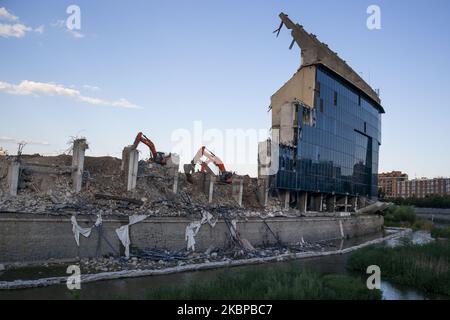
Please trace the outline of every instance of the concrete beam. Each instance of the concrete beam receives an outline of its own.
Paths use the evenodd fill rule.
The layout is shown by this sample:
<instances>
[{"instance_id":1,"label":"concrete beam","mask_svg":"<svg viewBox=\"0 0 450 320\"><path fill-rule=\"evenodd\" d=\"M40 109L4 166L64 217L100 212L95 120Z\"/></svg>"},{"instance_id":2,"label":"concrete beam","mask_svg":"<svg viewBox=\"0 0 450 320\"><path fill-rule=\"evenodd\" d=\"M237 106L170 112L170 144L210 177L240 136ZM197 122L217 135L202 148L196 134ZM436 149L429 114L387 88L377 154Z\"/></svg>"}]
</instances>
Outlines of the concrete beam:
<instances>
[{"instance_id":1,"label":"concrete beam","mask_svg":"<svg viewBox=\"0 0 450 320\"><path fill-rule=\"evenodd\" d=\"M232 196L235 201L240 205L238 206L242 206L243 190L243 179L239 178L234 178L232 182Z\"/></svg>"},{"instance_id":2,"label":"concrete beam","mask_svg":"<svg viewBox=\"0 0 450 320\"><path fill-rule=\"evenodd\" d=\"M8 166L8 174L7 178L9 190L10 195L15 196L17 195L18 183L19 183L20 167L20 162L16 159L12 159Z\"/></svg>"},{"instance_id":3,"label":"concrete beam","mask_svg":"<svg viewBox=\"0 0 450 320\"><path fill-rule=\"evenodd\" d=\"M82 184L82 180L84 168L85 150L88 149L88 145L85 139L78 139L73 142L72 168L72 172L73 190L76 194L81 191Z\"/></svg>"}]
</instances>

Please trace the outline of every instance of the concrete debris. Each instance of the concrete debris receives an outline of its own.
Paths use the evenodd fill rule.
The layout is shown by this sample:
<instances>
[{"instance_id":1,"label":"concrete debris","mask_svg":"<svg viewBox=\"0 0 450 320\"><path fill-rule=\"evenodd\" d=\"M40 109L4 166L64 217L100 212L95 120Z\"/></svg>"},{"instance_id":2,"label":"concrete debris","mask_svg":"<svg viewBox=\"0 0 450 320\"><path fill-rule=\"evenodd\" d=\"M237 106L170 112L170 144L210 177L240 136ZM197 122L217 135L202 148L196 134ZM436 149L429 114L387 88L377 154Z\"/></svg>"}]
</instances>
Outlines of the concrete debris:
<instances>
[{"instance_id":1,"label":"concrete debris","mask_svg":"<svg viewBox=\"0 0 450 320\"><path fill-rule=\"evenodd\" d=\"M61 215L79 213L85 214L120 215L146 214L150 216L159 217L163 216L174 217L181 216L201 220L203 209L213 213L225 209L233 215L258 215L263 212L281 212L277 198L265 208L260 207L257 196L257 179L248 176L237 177L243 181L242 207L233 196L232 185L214 183L214 196L210 204L208 195L202 191L203 173L194 173L192 177L193 183L187 181L185 175L179 174L177 180L177 192L174 194L174 169L154 164L150 166L144 161L139 161L136 188L132 191L128 191L121 168L122 160L111 157L85 157L81 190L77 193L74 189L71 173L72 157L68 155L53 156L21 155L21 170L18 185L17 196L10 196L7 182L8 162L6 157L0 157L0 212L25 213Z\"/></svg>"}]
</instances>

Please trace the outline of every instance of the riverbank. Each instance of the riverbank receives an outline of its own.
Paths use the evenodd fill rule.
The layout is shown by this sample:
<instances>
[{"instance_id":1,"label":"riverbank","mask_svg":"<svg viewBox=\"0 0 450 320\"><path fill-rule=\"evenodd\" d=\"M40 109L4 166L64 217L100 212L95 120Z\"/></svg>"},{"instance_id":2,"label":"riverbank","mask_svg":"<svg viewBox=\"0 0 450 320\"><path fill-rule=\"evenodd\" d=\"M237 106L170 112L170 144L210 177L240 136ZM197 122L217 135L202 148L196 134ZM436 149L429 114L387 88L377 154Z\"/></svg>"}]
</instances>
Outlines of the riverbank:
<instances>
[{"instance_id":1,"label":"riverbank","mask_svg":"<svg viewBox=\"0 0 450 320\"><path fill-rule=\"evenodd\" d=\"M82 284L102 280L107 280L138 277L162 275L191 271L205 270L228 267L233 267L263 263L267 262L328 256L345 254L371 245L402 237L411 232L411 229L394 229L388 229L389 234L385 236L374 239L345 248L341 246L329 251L288 253L264 257L248 259L239 259L235 260L227 259L222 261L210 262L171 267L163 269L145 269L125 270L113 272L102 272L94 274L87 274L81 275L81 280ZM31 280L0 281L0 289L14 289L44 287L52 285L65 284L67 280L65 276ZM345 242L341 241L342 246Z\"/></svg>"}]
</instances>

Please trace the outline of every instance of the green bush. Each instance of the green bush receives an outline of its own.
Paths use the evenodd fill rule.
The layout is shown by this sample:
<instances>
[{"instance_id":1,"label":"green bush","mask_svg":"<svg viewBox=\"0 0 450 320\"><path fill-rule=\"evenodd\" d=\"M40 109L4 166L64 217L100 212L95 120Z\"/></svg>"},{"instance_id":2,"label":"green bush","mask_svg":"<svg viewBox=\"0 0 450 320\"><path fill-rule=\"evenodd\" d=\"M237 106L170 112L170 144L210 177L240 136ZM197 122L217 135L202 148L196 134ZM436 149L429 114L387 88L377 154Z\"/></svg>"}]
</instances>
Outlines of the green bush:
<instances>
[{"instance_id":1,"label":"green bush","mask_svg":"<svg viewBox=\"0 0 450 320\"><path fill-rule=\"evenodd\" d=\"M408 206L391 206L387 211L385 218L385 225L395 227L409 227L414 224L416 220L416 216L415 212L414 207Z\"/></svg>"},{"instance_id":2,"label":"green bush","mask_svg":"<svg viewBox=\"0 0 450 320\"><path fill-rule=\"evenodd\" d=\"M450 195L443 196L431 195L427 195L426 197L422 198L413 197L409 198L393 198L385 199L398 205L406 205L418 207L433 208L450 208Z\"/></svg>"},{"instance_id":3,"label":"green bush","mask_svg":"<svg viewBox=\"0 0 450 320\"><path fill-rule=\"evenodd\" d=\"M450 227L440 228L436 227L431 230L431 236L434 238L444 238L449 239L450 237Z\"/></svg>"},{"instance_id":4,"label":"green bush","mask_svg":"<svg viewBox=\"0 0 450 320\"><path fill-rule=\"evenodd\" d=\"M221 300L236 299L246 299L250 300L259 299L327 299L364 300L381 299L381 290L368 290L366 286L360 279L346 276L334 275L321 276L315 273L303 272L291 268L287 270L277 270L269 269L254 271L226 271L210 282L192 283L179 287L171 287L159 289L146 294L146 299L168 299L172 300L185 299L217 299Z\"/></svg>"},{"instance_id":5,"label":"green bush","mask_svg":"<svg viewBox=\"0 0 450 320\"><path fill-rule=\"evenodd\" d=\"M374 246L361 249L352 254L348 261L347 268L365 275L366 269L369 265L378 265L381 270L381 276L393 282L405 285L409 285L421 290L428 292L450 295L450 244L447 240L443 242L435 242L424 245L416 245L408 244L404 246L391 248L387 247L378 247Z\"/></svg>"}]
</instances>

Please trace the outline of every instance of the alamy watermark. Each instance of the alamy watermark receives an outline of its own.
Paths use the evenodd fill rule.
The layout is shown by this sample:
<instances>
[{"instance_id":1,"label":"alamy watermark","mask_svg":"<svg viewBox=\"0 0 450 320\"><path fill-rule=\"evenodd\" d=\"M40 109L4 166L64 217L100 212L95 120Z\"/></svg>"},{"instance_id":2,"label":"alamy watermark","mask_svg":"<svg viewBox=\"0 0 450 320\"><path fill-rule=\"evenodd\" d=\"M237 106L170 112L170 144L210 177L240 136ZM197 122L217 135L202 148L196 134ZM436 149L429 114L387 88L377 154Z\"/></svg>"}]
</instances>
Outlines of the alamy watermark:
<instances>
[{"instance_id":1,"label":"alamy watermark","mask_svg":"<svg viewBox=\"0 0 450 320\"><path fill-rule=\"evenodd\" d=\"M268 144L269 129L241 128L229 128L225 129L211 128L205 128L202 121L193 121L193 129L179 128L172 132L170 140L172 146L171 152L180 155L180 163L189 163L201 146L205 146L221 159L225 165L242 172L253 171L255 174L258 166L258 158L261 166L265 171L261 173L265 175L274 174L278 171L278 130L272 130L270 142Z\"/></svg>"},{"instance_id":2,"label":"alamy watermark","mask_svg":"<svg viewBox=\"0 0 450 320\"><path fill-rule=\"evenodd\" d=\"M80 290L81 288L81 271L79 266L77 265L71 265L67 267L66 273L71 275L67 278L66 285L69 290Z\"/></svg>"},{"instance_id":3,"label":"alamy watermark","mask_svg":"<svg viewBox=\"0 0 450 320\"><path fill-rule=\"evenodd\" d=\"M366 273L371 275L367 278L366 284L368 289L371 290L377 289L380 290L381 288L381 271L379 266L377 265L371 265L367 267Z\"/></svg>"},{"instance_id":4,"label":"alamy watermark","mask_svg":"<svg viewBox=\"0 0 450 320\"><path fill-rule=\"evenodd\" d=\"M369 30L377 30L381 29L381 10L379 6L377 5L373 5L373 4L368 6L366 12L369 16L366 21L366 25Z\"/></svg>"},{"instance_id":5,"label":"alamy watermark","mask_svg":"<svg viewBox=\"0 0 450 320\"><path fill-rule=\"evenodd\" d=\"M69 14L68 18L66 20L66 27L70 30L81 30L81 10L79 6L77 5L71 5L67 7L66 12L66 13Z\"/></svg>"}]
</instances>

